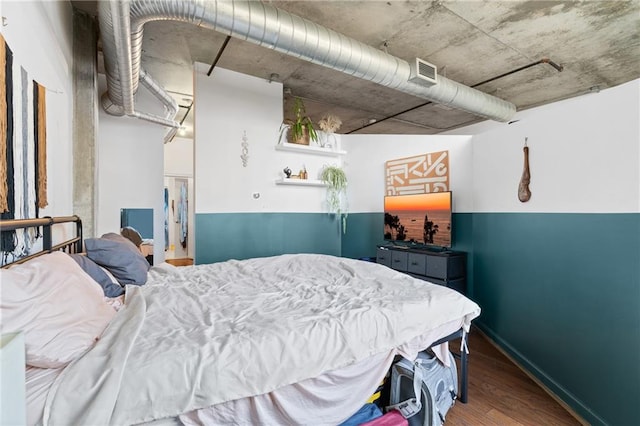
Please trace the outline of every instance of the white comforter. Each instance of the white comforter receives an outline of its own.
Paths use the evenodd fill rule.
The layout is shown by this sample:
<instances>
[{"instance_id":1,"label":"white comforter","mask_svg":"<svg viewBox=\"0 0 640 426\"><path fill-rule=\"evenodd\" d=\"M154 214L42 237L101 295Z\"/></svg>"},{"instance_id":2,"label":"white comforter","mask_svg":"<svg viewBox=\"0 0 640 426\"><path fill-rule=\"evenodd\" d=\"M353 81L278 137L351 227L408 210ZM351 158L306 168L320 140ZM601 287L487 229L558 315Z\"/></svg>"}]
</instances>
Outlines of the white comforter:
<instances>
[{"instance_id":1,"label":"white comforter","mask_svg":"<svg viewBox=\"0 0 640 426\"><path fill-rule=\"evenodd\" d=\"M390 350L448 322L460 319L466 329L481 310L476 304L455 291L412 278L377 264L323 255L285 255L281 256L179 268L174 271L152 270L147 286L127 286L126 306L117 315L94 348L63 371L49 393L44 414L44 424L132 424L170 416L231 400L261 394L361 360L371 355Z\"/></svg>"}]
</instances>

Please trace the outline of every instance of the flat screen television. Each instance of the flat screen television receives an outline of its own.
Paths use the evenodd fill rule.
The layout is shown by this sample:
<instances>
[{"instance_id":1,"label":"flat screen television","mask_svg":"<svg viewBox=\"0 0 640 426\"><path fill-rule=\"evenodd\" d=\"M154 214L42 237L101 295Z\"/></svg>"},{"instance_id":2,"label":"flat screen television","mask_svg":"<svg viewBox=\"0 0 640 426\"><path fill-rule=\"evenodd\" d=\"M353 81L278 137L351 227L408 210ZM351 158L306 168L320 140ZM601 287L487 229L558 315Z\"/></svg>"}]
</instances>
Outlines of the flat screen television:
<instances>
[{"instance_id":1,"label":"flat screen television","mask_svg":"<svg viewBox=\"0 0 640 426\"><path fill-rule=\"evenodd\" d=\"M394 241L414 244L452 248L452 192L442 192L419 194L384 196L384 239L388 241Z\"/></svg>"}]
</instances>

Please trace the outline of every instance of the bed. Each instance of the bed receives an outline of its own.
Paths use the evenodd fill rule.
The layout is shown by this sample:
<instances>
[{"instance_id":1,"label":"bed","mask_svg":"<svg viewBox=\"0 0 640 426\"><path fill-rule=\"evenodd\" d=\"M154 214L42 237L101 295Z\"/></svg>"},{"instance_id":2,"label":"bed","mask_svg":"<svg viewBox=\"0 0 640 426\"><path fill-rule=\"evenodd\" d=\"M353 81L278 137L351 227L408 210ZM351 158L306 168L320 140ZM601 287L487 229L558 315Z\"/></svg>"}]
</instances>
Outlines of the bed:
<instances>
[{"instance_id":1,"label":"bed","mask_svg":"<svg viewBox=\"0 0 640 426\"><path fill-rule=\"evenodd\" d=\"M340 424L363 405L385 376L396 356L414 359L418 352L436 344L445 351L448 339L463 336L481 309L472 301L450 289L421 281L374 263L319 254L294 254L177 268L165 263L151 268L131 242L132 251L107 237L70 240L70 244L44 244L43 253L2 270L3 332L26 330L28 423L35 424L128 424L151 423L174 424ZM58 311L59 321L45 321L40 330L32 306L24 307L12 293L27 292L31 304L43 298L41 316L52 318L45 306ZM118 297L106 297L108 284L83 264L94 260L113 285L129 278ZM117 246L117 260L101 258L105 246ZM2 230L34 223L1 221ZM144 279L139 271L123 271L132 265L144 266ZM81 323L81 332L61 326ZM65 221L61 218L39 226L49 227ZM465 371L461 399L466 400ZM61 300L50 304L50 293Z\"/></svg>"}]
</instances>

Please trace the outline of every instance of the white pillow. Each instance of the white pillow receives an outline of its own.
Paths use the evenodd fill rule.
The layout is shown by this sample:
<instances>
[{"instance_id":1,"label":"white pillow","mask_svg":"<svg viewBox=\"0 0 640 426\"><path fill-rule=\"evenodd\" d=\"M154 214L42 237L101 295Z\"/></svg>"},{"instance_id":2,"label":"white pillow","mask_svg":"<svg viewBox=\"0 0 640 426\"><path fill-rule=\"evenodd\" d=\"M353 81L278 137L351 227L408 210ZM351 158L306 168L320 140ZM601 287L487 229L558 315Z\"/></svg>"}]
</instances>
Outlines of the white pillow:
<instances>
[{"instance_id":1,"label":"white pillow","mask_svg":"<svg viewBox=\"0 0 640 426\"><path fill-rule=\"evenodd\" d=\"M64 366L81 355L95 343L116 313L103 299L104 295L102 288L67 254L60 252L55 252L38 257L25 263L0 270L0 311L2 333L23 331L25 336L26 360L28 365L43 368L56 368Z\"/></svg>"}]
</instances>

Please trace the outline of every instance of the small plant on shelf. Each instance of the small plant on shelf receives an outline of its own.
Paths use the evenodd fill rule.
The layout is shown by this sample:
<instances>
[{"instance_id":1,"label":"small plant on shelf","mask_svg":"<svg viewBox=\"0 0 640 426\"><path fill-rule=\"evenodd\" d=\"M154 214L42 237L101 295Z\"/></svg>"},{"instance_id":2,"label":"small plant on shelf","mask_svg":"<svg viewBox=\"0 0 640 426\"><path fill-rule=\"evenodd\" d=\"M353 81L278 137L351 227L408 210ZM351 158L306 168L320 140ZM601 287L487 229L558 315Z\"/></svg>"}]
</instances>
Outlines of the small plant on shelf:
<instances>
[{"instance_id":1,"label":"small plant on shelf","mask_svg":"<svg viewBox=\"0 0 640 426\"><path fill-rule=\"evenodd\" d=\"M335 133L341 127L342 121L338 117L332 114L325 114L322 119L317 123L321 130L327 133Z\"/></svg>"},{"instance_id":2,"label":"small plant on shelf","mask_svg":"<svg viewBox=\"0 0 640 426\"><path fill-rule=\"evenodd\" d=\"M318 136L310 117L306 115L306 110L302 99L296 97L294 100L293 109L294 119L285 119L280 128L280 133L279 144L282 140L283 135L288 129L287 136L288 142L298 144L309 145L309 140L316 142L318 138Z\"/></svg>"},{"instance_id":3,"label":"small plant on shelf","mask_svg":"<svg viewBox=\"0 0 640 426\"><path fill-rule=\"evenodd\" d=\"M323 134L319 135L320 143L320 147L333 147L336 143L334 133L341 127L342 121L336 116L332 114L325 114L319 122L318 120L318 127L322 130Z\"/></svg>"},{"instance_id":4,"label":"small plant on shelf","mask_svg":"<svg viewBox=\"0 0 640 426\"><path fill-rule=\"evenodd\" d=\"M329 213L339 215L342 219L343 232L346 233L347 205L346 193L347 183L347 178L343 169L337 166L325 166L321 173L321 181L327 185L327 202Z\"/></svg>"}]
</instances>

